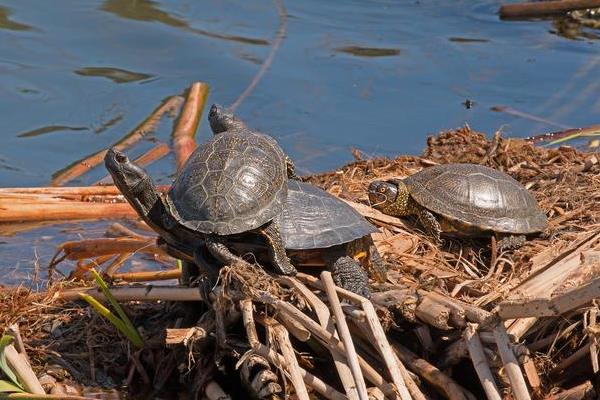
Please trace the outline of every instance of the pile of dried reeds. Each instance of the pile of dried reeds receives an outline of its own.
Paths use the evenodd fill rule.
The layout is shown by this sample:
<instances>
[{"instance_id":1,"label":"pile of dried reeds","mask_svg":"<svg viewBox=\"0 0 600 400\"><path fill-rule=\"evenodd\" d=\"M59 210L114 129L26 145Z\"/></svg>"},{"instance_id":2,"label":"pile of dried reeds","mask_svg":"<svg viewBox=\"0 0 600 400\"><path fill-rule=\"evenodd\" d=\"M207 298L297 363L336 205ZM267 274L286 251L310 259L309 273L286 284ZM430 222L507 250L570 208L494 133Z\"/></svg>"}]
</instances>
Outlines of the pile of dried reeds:
<instances>
[{"instance_id":1,"label":"pile of dried reeds","mask_svg":"<svg viewBox=\"0 0 600 400\"><path fill-rule=\"evenodd\" d=\"M596 397L593 385L598 367L596 334L600 280L595 276L600 264L598 160L594 154L580 153L568 147L544 148L495 135L491 141L465 127L430 139L424 156L402 156L395 159L359 159L335 172L309 177L310 181L343 198L381 228L374 238L389 267L388 282L376 285L371 302L334 286L329 273L314 272L284 278L268 275L249 258L247 262L223 268L218 286L209 294L196 288L126 283L177 278L179 273L174 260L164 253L150 231L113 224L110 237L62 244L53 265L66 258L79 261L69 280L56 281L47 294L35 294L23 289L0 290L0 327L18 323L33 366L38 376L51 375L62 391L69 380L89 386L144 388L168 391L185 381L197 398L246 398L248 394L277 397L351 399L382 398L420 399L531 398L579 399ZM435 163L472 162L504 170L530 188L550 219L549 229L514 252L498 253L493 242L481 240L447 240L441 249L413 223L381 214L367 206L366 188L371 179L406 176ZM77 299L81 291L102 298L97 289L84 288L89 268L101 267L112 282L111 293L123 302L145 341L145 348L136 351L116 330ZM120 273L118 269L132 254L147 253L169 267L161 272ZM58 376L57 370L71 377Z\"/></svg>"}]
</instances>

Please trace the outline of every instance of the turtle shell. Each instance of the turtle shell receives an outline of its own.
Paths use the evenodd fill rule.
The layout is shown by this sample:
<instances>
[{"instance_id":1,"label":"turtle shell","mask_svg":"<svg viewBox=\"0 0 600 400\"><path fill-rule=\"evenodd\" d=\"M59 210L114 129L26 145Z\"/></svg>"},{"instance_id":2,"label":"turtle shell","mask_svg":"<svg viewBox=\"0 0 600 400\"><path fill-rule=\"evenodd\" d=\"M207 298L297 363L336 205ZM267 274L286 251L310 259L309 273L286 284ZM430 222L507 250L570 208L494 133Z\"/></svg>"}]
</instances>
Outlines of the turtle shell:
<instances>
[{"instance_id":1,"label":"turtle shell","mask_svg":"<svg viewBox=\"0 0 600 400\"><path fill-rule=\"evenodd\" d=\"M343 201L317 187L310 184L294 180L288 180L288 195L283 211L276 219L280 224L282 238L286 249L294 250L325 248L353 241L377 231L375 227L367 221L364 217Z\"/></svg>"},{"instance_id":2,"label":"turtle shell","mask_svg":"<svg viewBox=\"0 0 600 400\"><path fill-rule=\"evenodd\" d=\"M281 212L287 195L287 174L285 156L278 144L272 137L248 130L219 133L203 144L192 154L167 195L167 203L173 216L187 228L204 233L215 233L221 235L236 234L257 228L271 220Z\"/></svg>"},{"instance_id":3,"label":"turtle shell","mask_svg":"<svg viewBox=\"0 0 600 400\"><path fill-rule=\"evenodd\" d=\"M461 225L466 225L481 231L492 231L500 233L525 234L543 231L547 225L547 218L527 189L517 181L503 172L484 166L472 164L446 164L429 167L404 179L411 196L417 203L429 210Z\"/></svg>"}]
</instances>

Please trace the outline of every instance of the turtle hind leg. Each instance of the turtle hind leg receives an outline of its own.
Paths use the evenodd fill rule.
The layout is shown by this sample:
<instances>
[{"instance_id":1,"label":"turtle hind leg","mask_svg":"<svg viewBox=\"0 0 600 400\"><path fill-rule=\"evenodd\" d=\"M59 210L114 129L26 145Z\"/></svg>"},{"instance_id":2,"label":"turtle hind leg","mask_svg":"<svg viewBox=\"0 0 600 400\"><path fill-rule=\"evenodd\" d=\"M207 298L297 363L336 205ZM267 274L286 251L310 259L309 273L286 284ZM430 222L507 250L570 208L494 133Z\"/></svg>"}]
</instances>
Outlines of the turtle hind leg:
<instances>
[{"instance_id":1,"label":"turtle hind leg","mask_svg":"<svg viewBox=\"0 0 600 400\"><path fill-rule=\"evenodd\" d=\"M526 235L509 235L507 236L499 237L498 239L497 247L499 251L502 251L515 249L521 246L525 243L526 239Z\"/></svg>"},{"instance_id":2,"label":"turtle hind leg","mask_svg":"<svg viewBox=\"0 0 600 400\"><path fill-rule=\"evenodd\" d=\"M368 256L368 266L372 273L372 275L377 281L382 283L387 281L387 269L379 252L373 241L372 237L370 235L364 239L367 250Z\"/></svg>"},{"instance_id":3,"label":"turtle hind leg","mask_svg":"<svg viewBox=\"0 0 600 400\"><path fill-rule=\"evenodd\" d=\"M259 228L260 232L267 240L270 257L274 266L280 274L287 275L295 275L297 272L296 268L292 265L286 253L281 234L279 225L276 221L272 221Z\"/></svg>"},{"instance_id":4,"label":"turtle hind leg","mask_svg":"<svg viewBox=\"0 0 600 400\"><path fill-rule=\"evenodd\" d=\"M434 214L427 210L423 208L418 208L416 212L417 217L420 223L429 235L433 236L437 244L442 244L443 242L441 238L442 229L440 224L438 220Z\"/></svg>"},{"instance_id":5,"label":"turtle hind leg","mask_svg":"<svg viewBox=\"0 0 600 400\"><path fill-rule=\"evenodd\" d=\"M332 263L327 263L332 274L333 279L336 285L366 298L370 298L370 291L368 283L368 275L364 268L354 259L348 256L341 256Z\"/></svg>"},{"instance_id":6,"label":"turtle hind leg","mask_svg":"<svg viewBox=\"0 0 600 400\"><path fill-rule=\"evenodd\" d=\"M372 279L382 283L387 281L387 269L379 252L372 239L371 235L368 235L348 243L346 246L346 250L345 254L351 257L367 268L368 274Z\"/></svg>"}]
</instances>

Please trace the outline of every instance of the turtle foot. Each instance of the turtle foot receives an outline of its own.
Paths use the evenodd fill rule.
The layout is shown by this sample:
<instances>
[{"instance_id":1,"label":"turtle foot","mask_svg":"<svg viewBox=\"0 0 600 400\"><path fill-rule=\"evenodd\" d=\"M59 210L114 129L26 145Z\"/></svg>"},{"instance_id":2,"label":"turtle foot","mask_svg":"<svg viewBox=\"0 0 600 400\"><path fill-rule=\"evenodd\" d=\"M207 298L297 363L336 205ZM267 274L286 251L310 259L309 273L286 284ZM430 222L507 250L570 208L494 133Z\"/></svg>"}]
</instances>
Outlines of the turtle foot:
<instances>
[{"instance_id":1,"label":"turtle foot","mask_svg":"<svg viewBox=\"0 0 600 400\"><path fill-rule=\"evenodd\" d=\"M525 235L512 235L504 237L498 241L497 247L499 251L503 251L515 249L521 246L525 243L526 239Z\"/></svg>"},{"instance_id":2,"label":"turtle foot","mask_svg":"<svg viewBox=\"0 0 600 400\"><path fill-rule=\"evenodd\" d=\"M367 273L357 261L348 256L343 256L336 260L331 267L332 276L336 285L366 298L370 298L370 291L368 283L368 277Z\"/></svg>"}]
</instances>

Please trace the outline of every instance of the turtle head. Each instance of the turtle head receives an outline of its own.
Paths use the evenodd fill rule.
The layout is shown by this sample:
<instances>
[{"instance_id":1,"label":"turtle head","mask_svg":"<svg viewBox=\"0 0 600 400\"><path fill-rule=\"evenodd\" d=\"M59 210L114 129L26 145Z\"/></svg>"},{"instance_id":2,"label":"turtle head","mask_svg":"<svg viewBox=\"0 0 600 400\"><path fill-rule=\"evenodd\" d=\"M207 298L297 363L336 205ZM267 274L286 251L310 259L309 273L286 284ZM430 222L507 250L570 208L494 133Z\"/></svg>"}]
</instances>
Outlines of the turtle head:
<instances>
[{"instance_id":1,"label":"turtle head","mask_svg":"<svg viewBox=\"0 0 600 400\"><path fill-rule=\"evenodd\" d=\"M370 183L368 191L369 199L371 206L387 214L395 216L401 216L410 214L409 209L409 205L410 195L408 189L402 180L396 179L390 179L392 180L385 181L377 180Z\"/></svg>"},{"instance_id":2,"label":"turtle head","mask_svg":"<svg viewBox=\"0 0 600 400\"><path fill-rule=\"evenodd\" d=\"M217 104L213 104L210 109L208 116L209 123L214 134L222 133L223 132L234 129L242 129L246 128L245 123L238 119L231 110L227 109L222 106Z\"/></svg>"},{"instance_id":3,"label":"turtle head","mask_svg":"<svg viewBox=\"0 0 600 400\"><path fill-rule=\"evenodd\" d=\"M115 184L123 195L145 221L148 218L150 211L160 200L157 190L149 175L140 167L129 160L127 156L118 150L110 148L105 156L104 161L107 169L112 177Z\"/></svg>"}]
</instances>

